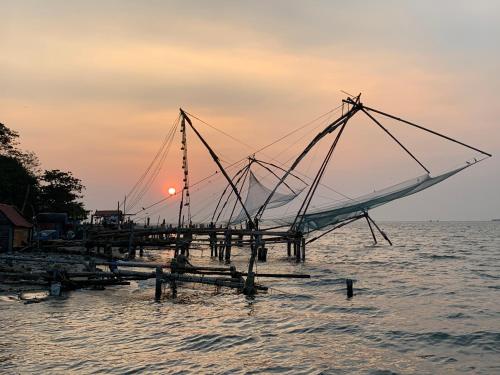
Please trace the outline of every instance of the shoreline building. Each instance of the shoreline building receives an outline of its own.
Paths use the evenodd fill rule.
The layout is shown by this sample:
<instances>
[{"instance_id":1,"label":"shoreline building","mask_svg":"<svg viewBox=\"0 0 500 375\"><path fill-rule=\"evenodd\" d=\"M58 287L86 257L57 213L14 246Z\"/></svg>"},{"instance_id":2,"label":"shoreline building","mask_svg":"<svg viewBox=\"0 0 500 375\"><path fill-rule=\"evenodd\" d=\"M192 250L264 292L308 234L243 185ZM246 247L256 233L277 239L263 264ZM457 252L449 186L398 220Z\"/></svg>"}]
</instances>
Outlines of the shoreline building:
<instances>
[{"instance_id":1,"label":"shoreline building","mask_svg":"<svg viewBox=\"0 0 500 375\"><path fill-rule=\"evenodd\" d=\"M28 245L31 239L33 226L14 206L0 203L0 252L6 252L11 251L16 248L20 248Z\"/></svg>"}]
</instances>

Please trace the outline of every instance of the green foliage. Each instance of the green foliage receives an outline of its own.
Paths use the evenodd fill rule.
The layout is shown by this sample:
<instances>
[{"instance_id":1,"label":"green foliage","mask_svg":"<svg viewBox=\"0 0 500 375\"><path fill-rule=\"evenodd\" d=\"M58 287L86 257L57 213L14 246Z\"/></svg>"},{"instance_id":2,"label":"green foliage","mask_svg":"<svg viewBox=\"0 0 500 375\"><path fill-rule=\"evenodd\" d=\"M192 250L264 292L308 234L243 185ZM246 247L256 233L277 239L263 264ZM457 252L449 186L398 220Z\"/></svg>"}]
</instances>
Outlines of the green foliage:
<instances>
[{"instance_id":1,"label":"green foliage","mask_svg":"<svg viewBox=\"0 0 500 375\"><path fill-rule=\"evenodd\" d=\"M14 205L20 209L24 209L24 214L33 216L38 212L66 212L71 218L84 219L87 215L83 203L79 201L82 197L83 186L80 179L73 176L71 172L66 172L58 170L48 170L40 172L38 159L34 153L23 151L18 148L18 143L19 134L15 131L0 123L0 202Z\"/></svg>"},{"instance_id":2,"label":"green foliage","mask_svg":"<svg viewBox=\"0 0 500 375\"><path fill-rule=\"evenodd\" d=\"M9 156L0 155L0 202L14 205L20 209L25 208L24 213L30 216L33 216L36 203L36 197L38 194L38 182L37 177L24 167L21 161L13 157Z\"/></svg>"},{"instance_id":3,"label":"green foliage","mask_svg":"<svg viewBox=\"0 0 500 375\"><path fill-rule=\"evenodd\" d=\"M77 200L82 198L82 191L84 188L80 179L74 177L71 172L65 172L58 170L46 170L41 177L42 184L40 194L40 207L43 211L62 212L67 212L70 217L78 219L84 219L87 215L83 204Z\"/></svg>"},{"instance_id":4,"label":"green foliage","mask_svg":"<svg viewBox=\"0 0 500 375\"><path fill-rule=\"evenodd\" d=\"M18 139L20 135L15 131L10 129L6 126L0 122L0 155L10 157L15 159L19 161L31 174L35 175L39 173L39 161L37 157L33 152L29 151L23 151L18 148L19 143Z\"/></svg>"},{"instance_id":5,"label":"green foliage","mask_svg":"<svg viewBox=\"0 0 500 375\"><path fill-rule=\"evenodd\" d=\"M0 155L9 155L17 149L18 141L19 134L5 126L4 124L0 123Z\"/></svg>"}]
</instances>

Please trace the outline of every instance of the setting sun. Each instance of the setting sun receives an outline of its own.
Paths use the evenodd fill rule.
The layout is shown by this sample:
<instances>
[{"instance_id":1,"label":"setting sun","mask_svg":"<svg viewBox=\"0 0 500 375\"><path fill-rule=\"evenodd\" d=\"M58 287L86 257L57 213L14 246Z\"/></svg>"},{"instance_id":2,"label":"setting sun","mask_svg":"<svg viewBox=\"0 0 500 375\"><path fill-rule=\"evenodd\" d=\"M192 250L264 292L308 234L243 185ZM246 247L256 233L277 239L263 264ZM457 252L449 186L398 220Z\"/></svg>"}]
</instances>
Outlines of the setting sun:
<instances>
[{"instance_id":1,"label":"setting sun","mask_svg":"<svg viewBox=\"0 0 500 375\"><path fill-rule=\"evenodd\" d=\"M170 187L169 189L168 187L168 194L170 195L174 195L176 193L176 189L174 187Z\"/></svg>"}]
</instances>

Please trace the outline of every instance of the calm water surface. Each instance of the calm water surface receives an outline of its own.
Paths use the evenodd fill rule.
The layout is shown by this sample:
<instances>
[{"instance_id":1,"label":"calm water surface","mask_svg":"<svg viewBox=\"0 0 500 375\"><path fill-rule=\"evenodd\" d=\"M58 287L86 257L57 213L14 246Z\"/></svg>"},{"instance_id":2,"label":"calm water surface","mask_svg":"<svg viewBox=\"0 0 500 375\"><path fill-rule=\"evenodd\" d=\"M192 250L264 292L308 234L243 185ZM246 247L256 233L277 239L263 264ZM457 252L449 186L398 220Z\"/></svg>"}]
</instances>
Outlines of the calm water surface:
<instances>
[{"instance_id":1,"label":"calm water surface","mask_svg":"<svg viewBox=\"0 0 500 375\"><path fill-rule=\"evenodd\" d=\"M136 373L259 373L332 374L353 373L370 374L451 373L500 374L500 222L440 222L436 223L381 223L395 244L391 247L385 244L371 246L368 229L362 225L348 227L309 246L305 264L295 264L284 257L286 250L282 248L271 249L268 263L258 265L258 271L303 272L314 276L309 280L265 280L272 290L253 299L228 291L217 292L211 288L179 288L179 299L153 303L154 283L150 281L99 291L77 291L64 298L26 305L11 296L0 296L0 373L10 374L47 373L53 374ZM346 300L344 281L346 277L355 279L355 298ZM196 264L217 263L195 251L192 262ZM245 266L247 254L240 252L233 259L238 268ZM148 256L158 259L152 251Z\"/></svg>"}]
</instances>

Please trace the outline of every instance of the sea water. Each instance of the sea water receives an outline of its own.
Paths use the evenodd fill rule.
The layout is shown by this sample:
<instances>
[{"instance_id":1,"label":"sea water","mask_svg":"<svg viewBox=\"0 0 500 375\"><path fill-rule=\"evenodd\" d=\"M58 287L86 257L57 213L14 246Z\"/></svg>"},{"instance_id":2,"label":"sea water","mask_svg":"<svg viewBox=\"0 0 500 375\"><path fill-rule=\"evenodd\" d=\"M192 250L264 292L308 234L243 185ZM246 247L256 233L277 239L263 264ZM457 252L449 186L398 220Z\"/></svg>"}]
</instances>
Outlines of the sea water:
<instances>
[{"instance_id":1,"label":"sea water","mask_svg":"<svg viewBox=\"0 0 500 375\"><path fill-rule=\"evenodd\" d=\"M258 280L271 288L268 293L249 298L230 290L183 285L179 287L177 299L154 302L154 281L134 282L129 286L110 287L103 291L85 290L73 292L61 298L50 298L44 302L26 305L13 296L0 296L0 374L48 374L145 373L192 374L275 373L306 374L431 374L435 373L500 374L500 222L402 222L380 223L395 245L390 246L381 239L374 247L369 229L360 223L343 228L307 246L306 262L298 264L286 257L286 247L269 247L268 263L257 263L259 272L294 272L311 274L312 279L286 280L265 279ZM209 253L193 250L191 260L194 264L219 265L218 260L210 260ZM233 263L240 269L247 265L248 251L233 249ZM354 279L354 298L346 299L345 278ZM166 260L172 253L151 251L146 254L152 260Z\"/></svg>"}]
</instances>

